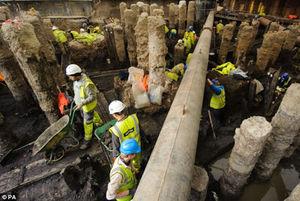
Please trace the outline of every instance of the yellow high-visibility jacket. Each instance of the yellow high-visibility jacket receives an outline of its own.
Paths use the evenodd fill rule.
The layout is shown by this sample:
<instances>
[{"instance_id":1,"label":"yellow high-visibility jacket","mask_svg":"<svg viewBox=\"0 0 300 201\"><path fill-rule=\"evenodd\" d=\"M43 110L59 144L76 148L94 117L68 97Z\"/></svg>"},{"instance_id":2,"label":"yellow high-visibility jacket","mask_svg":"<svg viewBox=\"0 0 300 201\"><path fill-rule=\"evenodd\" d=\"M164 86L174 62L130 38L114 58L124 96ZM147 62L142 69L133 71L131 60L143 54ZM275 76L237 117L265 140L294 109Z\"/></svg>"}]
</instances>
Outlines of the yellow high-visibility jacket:
<instances>
[{"instance_id":1,"label":"yellow high-visibility jacket","mask_svg":"<svg viewBox=\"0 0 300 201\"><path fill-rule=\"evenodd\" d=\"M219 34L221 33L224 27L225 26L221 23L218 23L216 27L216 33Z\"/></svg>"},{"instance_id":2,"label":"yellow high-visibility jacket","mask_svg":"<svg viewBox=\"0 0 300 201\"><path fill-rule=\"evenodd\" d=\"M116 159L110 172L110 177L111 179L114 175L119 174L122 176L122 180L119 190L118 188L118 192L122 192L136 188L137 184L137 180L131 168L126 167L119 161L120 159L120 157L116 158ZM127 196L120 198L115 199L118 201L130 201L133 197L132 195L127 195Z\"/></svg>"},{"instance_id":3,"label":"yellow high-visibility jacket","mask_svg":"<svg viewBox=\"0 0 300 201\"><path fill-rule=\"evenodd\" d=\"M226 62L226 63L219 65L216 67L211 70L213 70L219 72L221 74L225 75L229 75L230 71L234 70L235 69L236 69L235 65L230 62Z\"/></svg>"},{"instance_id":4,"label":"yellow high-visibility jacket","mask_svg":"<svg viewBox=\"0 0 300 201\"><path fill-rule=\"evenodd\" d=\"M212 95L210 102L210 107L214 109L221 109L225 107L225 91L224 87L221 86L219 87L222 87L221 92L219 95L215 94Z\"/></svg>"},{"instance_id":5,"label":"yellow high-visibility jacket","mask_svg":"<svg viewBox=\"0 0 300 201\"><path fill-rule=\"evenodd\" d=\"M67 41L67 37L65 32L61 30L57 29L53 31L53 34L57 42L62 43L68 42Z\"/></svg>"}]
</instances>

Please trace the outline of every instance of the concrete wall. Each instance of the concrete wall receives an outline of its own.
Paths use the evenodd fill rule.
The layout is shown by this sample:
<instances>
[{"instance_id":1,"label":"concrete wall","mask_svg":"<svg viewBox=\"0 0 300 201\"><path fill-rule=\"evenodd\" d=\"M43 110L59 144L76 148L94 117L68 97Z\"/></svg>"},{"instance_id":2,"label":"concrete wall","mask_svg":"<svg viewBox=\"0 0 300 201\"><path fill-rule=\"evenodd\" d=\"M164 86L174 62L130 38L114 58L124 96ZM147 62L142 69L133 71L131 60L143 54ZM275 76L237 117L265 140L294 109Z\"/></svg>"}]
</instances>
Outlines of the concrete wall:
<instances>
[{"instance_id":1,"label":"concrete wall","mask_svg":"<svg viewBox=\"0 0 300 201\"><path fill-rule=\"evenodd\" d=\"M98 9L97 10L96 12L101 14L100 16L104 18L109 17L115 17L119 18L120 16L120 14L119 5L122 1L122 0L110 1L111 0L102 0L100 4L94 9ZM170 3L175 2L173 3L178 3L178 0L166 0L162 1L156 0L145 0L142 2L150 4L155 3L159 5L160 6L164 6L164 10L165 16L168 16L168 9L167 5ZM123 0L123 3L124 2L126 2L128 7L132 4L138 2L138 0Z\"/></svg>"},{"instance_id":2,"label":"concrete wall","mask_svg":"<svg viewBox=\"0 0 300 201\"><path fill-rule=\"evenodd\" d=\"M116 1L106 0L97 1L89 0L70 0L66 1L58 0L2 0L1 2L7 4L15 12L19 7L23 10L27 10L33 7L40 12L42 17L53 16L87 16L91 15L94 6L97 13L99 13L101 18L114 17L120 17L119 6L121 0L114 0ZM143 2L148 4L155 3L164 6L164 11L166 15L168 12L167 5L172 2L177 3L179 2L176 0L166 0L162 1L156 0L144 0ZM129 5L137 2L139 0L123 0ZM96 2L95 4L92 2Z\"/></svg>"}]
</instances>

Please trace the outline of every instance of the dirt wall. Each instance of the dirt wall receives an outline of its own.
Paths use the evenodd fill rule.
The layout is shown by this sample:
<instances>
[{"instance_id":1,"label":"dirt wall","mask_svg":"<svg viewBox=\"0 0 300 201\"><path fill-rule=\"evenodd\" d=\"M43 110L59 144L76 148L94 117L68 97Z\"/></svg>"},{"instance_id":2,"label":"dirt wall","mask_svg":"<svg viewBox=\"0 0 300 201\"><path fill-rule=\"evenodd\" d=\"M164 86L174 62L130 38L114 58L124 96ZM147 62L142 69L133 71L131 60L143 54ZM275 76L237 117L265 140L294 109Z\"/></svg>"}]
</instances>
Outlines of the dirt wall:
<instances>
[{"instance_id":1,"label":"dirt wall","mask_svg":"<svg viewBox=\"0 0 300 201\"><path fill-rule=\"evenodd\" d=\"M51 16L87 16L91 14L92 10L92 2L90 1L65 1L53 0L51 1L24 1L12 2L10 1L7 3L12 11L16 12L18 8L21 8L21 10L28 10L32 8L33 8L37 9L40 13L42 17Z\"/></svg>"}]
</instances>

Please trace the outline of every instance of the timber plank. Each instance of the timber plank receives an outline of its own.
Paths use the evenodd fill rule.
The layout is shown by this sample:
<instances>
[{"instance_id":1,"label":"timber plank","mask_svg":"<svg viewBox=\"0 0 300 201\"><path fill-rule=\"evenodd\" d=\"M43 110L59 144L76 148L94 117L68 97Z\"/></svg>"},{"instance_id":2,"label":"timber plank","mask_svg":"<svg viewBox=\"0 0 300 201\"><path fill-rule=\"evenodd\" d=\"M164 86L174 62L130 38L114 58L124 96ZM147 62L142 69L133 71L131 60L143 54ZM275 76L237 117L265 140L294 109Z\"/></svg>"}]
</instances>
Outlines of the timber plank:
<instances>
[{"instance_id":1,"label":"timber plank","mask_svg":"<svg viewBox=\"0 0 300 201\"><path fill-rule=\"evenodd\" d=\"M6 193L23 187L39 181L46 178L56 174L63 170L66 166L71 165L76 165L81 161L76 159L84 154L88 154L92 157L101 154L101 150L98 143L94 143L91 148L86 151L79 150L75 153L64 158L62 160L51 165L47 165L44 159L33 162L20 168L15 169L0 176L0 194Z\"/></svg>"}]
</instances>

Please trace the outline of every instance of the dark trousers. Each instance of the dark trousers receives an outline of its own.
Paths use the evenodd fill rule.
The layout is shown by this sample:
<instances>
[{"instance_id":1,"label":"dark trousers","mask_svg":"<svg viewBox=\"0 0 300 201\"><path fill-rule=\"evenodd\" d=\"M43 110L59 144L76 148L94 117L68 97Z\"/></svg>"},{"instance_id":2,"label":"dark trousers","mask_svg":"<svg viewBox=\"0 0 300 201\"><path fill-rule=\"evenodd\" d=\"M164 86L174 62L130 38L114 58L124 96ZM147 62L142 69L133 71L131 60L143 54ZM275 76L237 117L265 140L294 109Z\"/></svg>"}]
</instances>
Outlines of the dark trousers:
<instances>
[{"instance_id":1,"label":"dark trousers","mask_svg":"<svg viewBox=\"0 0 300 201\"><path fill-rule=\"evenodd\" d=\"M224 108L220 109L216 109L210 108L210 109L212 116L212 120L214 125L214 129L217 130L222 126L224 125L223 122L224 121L223 114Z\"/></svg>"}]
</instances>

